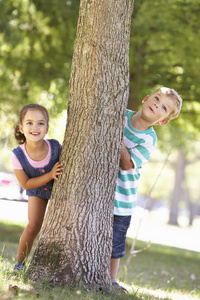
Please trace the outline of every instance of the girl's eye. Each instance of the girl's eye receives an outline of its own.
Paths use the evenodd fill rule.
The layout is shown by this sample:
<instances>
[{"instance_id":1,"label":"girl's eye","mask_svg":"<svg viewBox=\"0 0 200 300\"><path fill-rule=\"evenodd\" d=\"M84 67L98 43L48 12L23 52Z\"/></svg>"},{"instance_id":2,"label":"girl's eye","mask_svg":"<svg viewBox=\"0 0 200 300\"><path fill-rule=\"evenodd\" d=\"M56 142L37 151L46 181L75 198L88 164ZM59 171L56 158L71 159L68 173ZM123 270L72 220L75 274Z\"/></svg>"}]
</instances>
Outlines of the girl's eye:
<instances>
[{"instance_id":1,"label":"girl's eye","mask_svg":"<svg viewBox=\"0 0 200 300\"><path fill-rule=\"evenodd\" d=\"M155 97L156 101L159 101L159 98L157 97Z\"/></svg>"},{"instance_id":2,"label":"girl's eye","mask_svg":"<svg viewBox=\"0 0 200 300\"><path fill-rule=\"evenodd\" d=\"M40 126L45 125L45 124L41 122L42 123L39 123Z\"/></svg>"},{"instance_id":3,"label":"girl's eye","mask_svg":"<svg viewBox=\"0 0 200 300\"><path fill-rule=\"evenodd\" d=\"M167 109L164 105L163 107L164 111L167 111Z\"/></svg>"}]
</instances>

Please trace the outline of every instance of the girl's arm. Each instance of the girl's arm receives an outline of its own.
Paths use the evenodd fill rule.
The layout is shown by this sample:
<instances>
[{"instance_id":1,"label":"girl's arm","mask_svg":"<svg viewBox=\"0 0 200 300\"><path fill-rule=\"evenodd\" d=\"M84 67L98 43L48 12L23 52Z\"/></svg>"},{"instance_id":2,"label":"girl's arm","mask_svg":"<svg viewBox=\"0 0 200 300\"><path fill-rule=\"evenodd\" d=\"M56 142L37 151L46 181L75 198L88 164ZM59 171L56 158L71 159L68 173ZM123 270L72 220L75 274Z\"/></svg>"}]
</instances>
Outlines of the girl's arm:
<instances>
[{"instance_id":1,"label":"girl's arm","mask_svg":"<svg viewBox=\"0 0 200 300\"><path fill-rule=\"evenodd\" d=\"M133 168L134 168L134 164L132 160L131 161L131 156L127 149L126 148L125 143L124 145L124 141L122 144L122 148L120 160L120 167L124 170L129 170Z\"/></svg>"},{"instance_id":2,"label":"girl's arm","mask_svg":"<svg viewBox=\"0 0 200 300\"><path fill-rule=\"evenodd\" d=\"M22 187L27 190L37 188L43 185L44 185L53 179L58 180L58 178L57 176L62 174L61 170L62 171L63 170L62 166L63 165L59 163L61 162L57 162L54 166L51 171L45 174L38 177L33 178L29 178L23 169L14 169L15 174L17 178L17 179Z\"/></svg>"}]
</instances>

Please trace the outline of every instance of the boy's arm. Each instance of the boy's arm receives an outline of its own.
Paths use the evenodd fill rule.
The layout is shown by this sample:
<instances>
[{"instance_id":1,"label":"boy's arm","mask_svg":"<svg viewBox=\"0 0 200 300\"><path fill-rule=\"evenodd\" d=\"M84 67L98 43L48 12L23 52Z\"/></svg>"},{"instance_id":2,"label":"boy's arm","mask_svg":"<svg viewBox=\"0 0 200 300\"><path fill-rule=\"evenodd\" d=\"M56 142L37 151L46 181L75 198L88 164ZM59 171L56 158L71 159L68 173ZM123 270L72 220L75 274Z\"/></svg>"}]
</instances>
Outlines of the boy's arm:
<instances>
[{"instance_id":1,"label":"boy's arm","mask_svg":"<svg viewBox=\"0 0 200 300\"><path fill-rule=\"evenodd\" d=\"M129 170L133 168L134 168L134 164L132 160L131 161L131 156L127 149L126 148L125 143L124 145L124 141L122 144L122 148L120 160L120 167L124 170Z\"/></svg>"},{"instance_id":2,"label":"boy's arm","mask_svg":"<svg viewBox=\"0 0 200 300\"><path fill-rule=\"evenodd\" d=\"M23 169L14 169L15 174L17 178L17 179L22 187L27 190L37 188L43 185L44 185L53 179L58 180L57 176L62 174L61 170L62 171L63 170L62 165L58 161L54 166L51 171L45 174L38 177L33 178L29 178Z\"/></svg>"}]
</instances>

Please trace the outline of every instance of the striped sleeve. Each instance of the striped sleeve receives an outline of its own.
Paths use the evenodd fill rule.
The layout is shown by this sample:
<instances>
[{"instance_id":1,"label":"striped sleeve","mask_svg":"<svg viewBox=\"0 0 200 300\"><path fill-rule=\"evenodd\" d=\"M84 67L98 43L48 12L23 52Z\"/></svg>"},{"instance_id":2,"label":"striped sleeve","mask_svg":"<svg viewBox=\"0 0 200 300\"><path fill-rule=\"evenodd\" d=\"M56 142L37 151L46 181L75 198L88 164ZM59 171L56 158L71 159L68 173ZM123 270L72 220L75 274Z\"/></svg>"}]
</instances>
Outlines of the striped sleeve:
<instances>
[{"instance_id":1,"label":"striped sleeve","mask_svg":"<svg viewBox=\"0 0 200 300\"><path fill-rule=\"evenodd\" d=\"M131 158L136 168L139 168L143 165L148 161L151 155L155 148L156 147L152 144L147 145L147 143L144 147L144 145L138 145L135 147L129 150L128 150L131 156Z\"/></svg>"}]
</instances>

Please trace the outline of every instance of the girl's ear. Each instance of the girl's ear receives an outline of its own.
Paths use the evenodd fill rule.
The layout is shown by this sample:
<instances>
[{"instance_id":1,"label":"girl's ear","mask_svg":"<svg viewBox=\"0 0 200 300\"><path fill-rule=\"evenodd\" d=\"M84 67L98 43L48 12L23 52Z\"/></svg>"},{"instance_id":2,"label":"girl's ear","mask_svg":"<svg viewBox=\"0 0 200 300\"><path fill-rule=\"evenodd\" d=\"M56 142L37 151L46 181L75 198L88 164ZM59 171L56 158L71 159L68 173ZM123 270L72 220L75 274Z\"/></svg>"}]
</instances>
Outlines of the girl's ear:
<instances>
[{"instance_id":1,"label":"girl's ear","mask_svg":"<svg viewBox=\"0 0 200 300\"><path fill-rule=\"evenodd\" d=\"M23 134L24 134L23 130L23 126L21 124L17 125L19 126L19 131Z\"/></svg>"}]
</instances>

